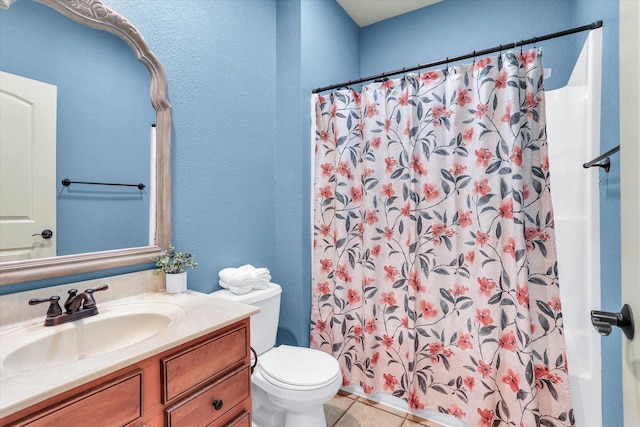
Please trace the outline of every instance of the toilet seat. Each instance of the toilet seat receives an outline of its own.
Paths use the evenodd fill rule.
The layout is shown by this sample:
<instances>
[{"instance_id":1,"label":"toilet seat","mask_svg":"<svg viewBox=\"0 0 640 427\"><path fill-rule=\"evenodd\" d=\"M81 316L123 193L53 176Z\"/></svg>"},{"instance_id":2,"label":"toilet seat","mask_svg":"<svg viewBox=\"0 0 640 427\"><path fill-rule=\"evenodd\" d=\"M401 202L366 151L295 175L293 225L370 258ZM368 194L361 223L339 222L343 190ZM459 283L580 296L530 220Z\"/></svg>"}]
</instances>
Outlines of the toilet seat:
<instances>
[{"instance_id":1,"label":"toilet seat","mask_svg":"<svg viewBox=\"0 0 640 427\"><path fill-rule=\"evenodd\" d=\"M291 389L310 389L319 388L332 383L341 372L337 361L331 356L320 351L307 348L295 347L283 345L274 348L260 356L258 365L265 380L276 386Z\"/></svg>"}]
</instances>

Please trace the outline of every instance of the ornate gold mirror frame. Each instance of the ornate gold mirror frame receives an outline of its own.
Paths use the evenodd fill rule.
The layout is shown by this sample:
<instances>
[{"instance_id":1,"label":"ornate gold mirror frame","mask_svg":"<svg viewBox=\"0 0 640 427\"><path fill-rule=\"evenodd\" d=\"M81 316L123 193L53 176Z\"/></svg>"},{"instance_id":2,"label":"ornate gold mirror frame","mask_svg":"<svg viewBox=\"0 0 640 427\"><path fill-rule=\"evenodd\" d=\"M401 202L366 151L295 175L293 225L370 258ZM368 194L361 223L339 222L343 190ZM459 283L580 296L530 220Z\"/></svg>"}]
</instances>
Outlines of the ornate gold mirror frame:
<instances>
[{"instance_id":1,"label":"ornate gold mirror frame","mask_svg":"<svg viewBox=\"0 0 640 427\"><path fill-rule=\"evenodd\" d=\"M30 260L0 263L0 285L36 280L120 267L150 262L151 257L159 255L162 249L167 247L171 240L171 214L170 209L171 197L171 107L168 101L166 76L158 59L151 51L142 35L125 17L103 4L102 0L33 0L52 8L67 17L85 26L111 33L125 41L132 49L138 61L142 62L150 72L151 80L150 100L156 112L156 174L155 244L149 246L78 254ZM8 8L15 0L0 0L0 8Z\"/></svg>"}]
</instances>

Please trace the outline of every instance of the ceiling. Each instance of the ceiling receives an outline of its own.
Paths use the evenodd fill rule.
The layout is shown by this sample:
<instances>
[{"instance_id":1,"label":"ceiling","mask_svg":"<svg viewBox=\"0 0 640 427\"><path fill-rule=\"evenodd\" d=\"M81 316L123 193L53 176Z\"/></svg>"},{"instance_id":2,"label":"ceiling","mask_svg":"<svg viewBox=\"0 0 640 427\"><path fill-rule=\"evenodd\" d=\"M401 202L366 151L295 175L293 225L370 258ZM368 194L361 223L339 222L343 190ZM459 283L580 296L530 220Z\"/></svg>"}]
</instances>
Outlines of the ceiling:
<instances>
[{"instance_id":1,"label":"ceiling","mask_svg":"<svg viewBox=\"0 0 640 427\"><path fill-rule=\"evenodd\" d=\"M361 28L380 21L409 12L440 2L441 0L336 0L340 5Z\"/></svg>"}]
</instances>

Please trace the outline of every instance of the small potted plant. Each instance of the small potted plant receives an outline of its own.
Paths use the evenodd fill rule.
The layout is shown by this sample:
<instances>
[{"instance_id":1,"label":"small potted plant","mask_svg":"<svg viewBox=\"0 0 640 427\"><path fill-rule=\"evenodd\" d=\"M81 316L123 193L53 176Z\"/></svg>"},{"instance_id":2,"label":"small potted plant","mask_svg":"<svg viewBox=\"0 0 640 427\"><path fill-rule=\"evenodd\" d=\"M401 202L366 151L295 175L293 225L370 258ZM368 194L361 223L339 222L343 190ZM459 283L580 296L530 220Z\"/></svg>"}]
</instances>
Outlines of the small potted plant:
<instances>
[{"instance_id":1,"label":"small potted plant","mask_svg":"<svg viewBox=\"0 0 640 427\"><path fill-rule=\"evenodd\" d=\"M156 261L157 270L165 273L166 285L166 289L167 293L180 293L185 291L187 287L187 267L196 268L197 266L194 255L187 253L176 252L174 245L169 245L168 249L161 255L151 260Z\"/></svg>"}]
</instances>

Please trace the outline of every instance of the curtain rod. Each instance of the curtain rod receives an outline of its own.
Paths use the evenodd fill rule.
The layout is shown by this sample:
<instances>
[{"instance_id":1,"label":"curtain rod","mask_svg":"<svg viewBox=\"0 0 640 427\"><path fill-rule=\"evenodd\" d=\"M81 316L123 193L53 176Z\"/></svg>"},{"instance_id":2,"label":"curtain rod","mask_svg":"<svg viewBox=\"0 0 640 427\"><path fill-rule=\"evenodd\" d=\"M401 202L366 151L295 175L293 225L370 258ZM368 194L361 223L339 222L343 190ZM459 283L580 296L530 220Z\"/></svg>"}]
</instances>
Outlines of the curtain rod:
<instances>
[{"instance_id":1,"label":"curtain rod","mask_svg":"<svg viewBox=\"0 0 640 427\"><path fill-rule=\"evenodd\" d=\"M507 49L511 49L525 45L539 42L580 32L600 28L604 24L601 19L590 24L566 30L528 39L513 43L498 46L491 48L473 52L468 54L462 55L411 67L361 78L341 83L319 88L313 89L311 93L317 93L329 90L340 88L373 80L382 79L387 77L404 73L446 64L457 61L486 55Z\"/></svg>"}]
</instances>

